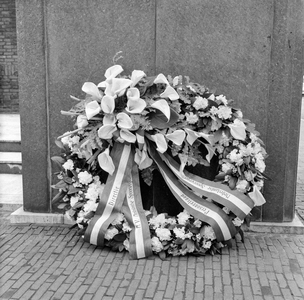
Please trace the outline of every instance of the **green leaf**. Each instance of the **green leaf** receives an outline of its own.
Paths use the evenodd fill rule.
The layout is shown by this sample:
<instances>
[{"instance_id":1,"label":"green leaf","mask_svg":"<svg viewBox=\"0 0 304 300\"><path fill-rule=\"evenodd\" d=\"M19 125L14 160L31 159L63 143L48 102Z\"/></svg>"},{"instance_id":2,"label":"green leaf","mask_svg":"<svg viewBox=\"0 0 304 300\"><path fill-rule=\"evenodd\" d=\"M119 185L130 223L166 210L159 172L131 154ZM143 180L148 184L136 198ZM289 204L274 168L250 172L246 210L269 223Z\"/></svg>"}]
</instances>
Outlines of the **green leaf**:
<instances>
[{"instance_id":1,"label":"green leaf","mask_svg":"<svg viewBox=\"0 0 304 300\"><path fill-rule=\"evenodd\" d=\"M77 188L72 185L70 185L68 190L68 194L70 195L78 192L82 189L78 188Z\"/></svg>"},{"instance_id":2,"label":"green leaf","mask_svg":"<svg viewBox=\"0 0 304 300\"><path fill-rule=\"evenodd\" d=\"M61 180L53 186L51 187L54 187L56 189L66 189L68 187L67 183L62 180Z\"/></svg>"},{"instance_id":3,"label":"green leaf","mask_svg":"<svg viewBox=\"0 0 304 300\"><path fill-rule=\"evenodd\" d=\"M165 260L166 258L166 253L163 251L159 252L158 254L161 260Z\"/></svg>"},{"instance_id":4,"label":"green leaf","mask_svg":"<svg viewBox=\"0 0 304 300\"><path fill-rule=\"evenodd\" d=\"M59 209L63 209L62 210L69 206L69 204L67 203L62 203L56 207Z\"/></svg>"},{"instance_id":5,"label":"green leaf","mask_svg":"<svg viewBox=\"0 0 304 300\"><path fill-rule=\"evenodd\" d=\"M56 194L52 200L52 203L54 203L58 202L62 200L66 194L66 192L62 191L60 191L60 192Z\"/></svg>"},{"instance_id":6,"label":"green leaf","mask_svg":"<svg viewBox=\"0 0 304 300\"><path fill-rule=\"evenodd\" d=\"M95 212L91 211L83 216L85 217L83 218L89 219L93 218L93 217L95 214Z\"/></svg>"},{"instance_id":7,"label":"green leaf","mask_svg":"<svg viewBox=\"0 0 304 300\"><path fill-rule=\"evenodd\" d=\"M126 238L126 234L124 233L118 233L120 234L116 234L113 238L113 240L117 241L118 242L123 242Z\"/></svg>"},{"instance_id":8,"label":"green leaf","mask_svg":"<svg viewBox=\"0 0 304 300\"><path fill-rule=\"evenodd\" d=\"M55 163L61 168L63 167L61 166L65 163L65 159L59 156L55 156L51 157L51 160Z\"/></svg>"},{"instance_id":9,"label":"green leaf","mask_svg":"<svg viewBox=\"0 0 304 300\"><path fill-rule=\"evenodd\" d=\"M65 149L64 145L63 144L60 140L56 139L55 142L55 143L59 148L64 149Z\"/></svg>"}]
</instances>

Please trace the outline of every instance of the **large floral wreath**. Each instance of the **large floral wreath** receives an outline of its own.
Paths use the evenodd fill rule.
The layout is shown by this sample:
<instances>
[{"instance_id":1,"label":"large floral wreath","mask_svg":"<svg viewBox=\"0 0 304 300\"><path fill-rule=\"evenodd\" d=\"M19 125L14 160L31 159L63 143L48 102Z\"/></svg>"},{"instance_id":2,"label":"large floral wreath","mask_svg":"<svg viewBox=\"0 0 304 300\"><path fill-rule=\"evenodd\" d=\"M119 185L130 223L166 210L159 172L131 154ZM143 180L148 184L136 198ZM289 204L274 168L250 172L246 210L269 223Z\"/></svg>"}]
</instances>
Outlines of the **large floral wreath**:
<instances>
[{"instance_id":1,"label":"large floral wreath","mask_svg":"<svg viewBox=\"0 0 304 300\"><path fill-rule=\"evenodd\" d=\"M145 257L157 252L160 256L175 255L214 253L234 236L253 207L261 205L265 202L261 192L264 182L264 176L266 152L254 125L244 118L241 111L230 106L231 101L222 95L216 95L200 84L191 82L187 76L166 77L162 74L149 78L143 71L134 70L130 76L121 76L123 69L120 65L114 65L105 71L105 80L97 85L91 82L85 82L81 89L86 95L83 100L70 96L79 103L69 110L61 113L75 118L75 130L67 132L57 139L56 143L62 150L61 155L51 158L61 169L57 174L59 182L51 187L60 190L52 202L61 201L60 207L66 209L66 215L77 224L86 241L101 246L108 245L114 250L128 250L133 258ZM153 169L158 169L175 197L181 203L185 210L176 216L169 216L165 213L158 214L153 207L148 211L143 210L139 182L138 176L139 172L146 183L151 185ZM214 181L206 180L187 171L187 166L201 165L208 167L213 156L217 156L218 168Z\"/></svg>"}]
</instances>

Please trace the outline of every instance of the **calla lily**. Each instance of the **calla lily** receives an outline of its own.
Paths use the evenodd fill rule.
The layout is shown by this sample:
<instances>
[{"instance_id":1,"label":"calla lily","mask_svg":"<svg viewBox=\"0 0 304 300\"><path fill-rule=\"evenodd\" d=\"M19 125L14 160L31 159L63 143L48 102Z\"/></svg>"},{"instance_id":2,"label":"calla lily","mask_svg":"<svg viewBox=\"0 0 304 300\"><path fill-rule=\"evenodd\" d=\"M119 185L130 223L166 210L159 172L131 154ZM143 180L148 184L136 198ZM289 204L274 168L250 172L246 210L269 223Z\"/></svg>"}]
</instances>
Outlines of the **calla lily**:
<instances>
[{"instance_id":1,"label":"calla lily","mask_svg":"<svg viewBox=\"0 0 304 300\"><path fill-rule=\"evenodd\" d=\"M113 137L113 133L117 130L117 127L114 125L103 125L103 126L99 128L98 132L98 136L102 139L106 139L104 140L111 139Z\"/></svg>"},{"instance_id":2,"label":"calla lily","mask_svg":"<svg viewBox=\"0 0 304 300\"><path fill-rule=\"evenodd\" d=\"M159 83L169 85L169 83L167 79L164 74L160 73L162 74L160 74L155 78L154 82L155 84Z\"/></svg>"},{"instance_id":3,"label":"calla lily","mask_svg":"<svg viewBox=\"0 0 304 300\"><path fill-rule=\"evenodd\" d=\"M137 167L141 170L145 169L151 166L153 162L153 161L148 155L146 149L143 149L141 152L140 150L136 148L136 152L134 158L134 160L139 167Z\"/></svg>"},{"instance_id":4,"label":"calla lily","mask_svg":"<svg viewBox=\"0 0 304 300\"><path fill-rule=\"evenodd\" d=\"M143 148L145 144L144 131L143 129L139 129L138 131L137 129L136 135L138 146L138 147L141 151L142 149Z\"/></svg>"},{"instance_id":5,"label":"calla lily","mask_svg":"<svg viewBox=\"0 0 304 300\"><path fill-rule=\"evenodd\" d=\"M156 101L150 106L159 110L165 115L168 120L170 119L170 109L169 105L167 101L163 99Z\"/></svg>"},{"instance_id":6,"label":"calla lily","mask_svg":"<svg viewBox=\"0 0 304 300\"><path fill-rule=\"evenodd\" d=\"M253 187L253 191L248 193L248 195L254 202L255 206L259 206L263 205L266 201L264 197L255 184Z\"/></svg>"},{"instance_id":7,"label":"calla lily","mask_svg":"<svg viewBox=\"0 0 304 300\"><path fill-rule=\"evenodd\" d=\"M136 88L129 88L127 92L127 96L128 100L127 104L126 111L130 113L135 113L139 114L140 113L144 110L146 106L146 102L142 99L140 97L140 93L138 89Z\"/></svg>"},{"instance_id":8,"label":"calla lily","mask_svg":"<svg viewBox=\"0 0 304 300\"><path fill-rule=\"evenodd\" d=\"M118 124L117 124L119 128L129 129L132 128L133 124L133 123L131 119L127 114L122 112L123 113L118 113L116 117L117 118Z\"/></svg>"},{"instance_id":9,"label":"calla lily","mask_svg":"<svg viewBox=\"0 0 304 300\"><path fill-rule=\"evenodd\" d=\"M129 87L132 83L133 82L129 79L121 78L114 78L106 82L109 83L106 85L105 94L114 97L119 96L125 92L125 89Z\"/></svg>"},{"instance_id":10,"label":"calla lily","mask_svg":"<svg viewBox=\"0 0 304 300\"><path fill-rule=\"evenodd\" d=\"M246 136L246 126L243 122L238 119L235 119L233 124L229 124L228 126L230 129L231 135L236 139L241 140L245 140Z\"/></svg>"},{"instance_id":11,"label":"calla lily","mask_svg":"<svg viewBox=\"0 0 304 300\"><path fill-rule=\"evenodd\" d=\"M175 130L173 133L169 134L166 135L166 138L170 140L175 144L177 145L181 145L182 144L184 140L186 135L184 131L182 130Z\"/></svg>"},{"instance_id":12,"label":"calla lily","mask_svg":"<svg viewBox=\"0 0 304 300\"><path fill-rule=\"evenodd\" d=\"M110 114L112 114L115 108L115 100L112 96L106 95L101 99L101 107L104 112Z\"/></svg>"},{"instance_id":13,"label":"calla lily","mask_svg":"<svg viewBox=\"0 0 304 300\"><path fill-rule=\"evenodd\" d=\"M131 87L133 87L145 76L147 75L142 71L140 70L133 70L132 74L131 75L131 80L132 82Z\"/></svg>"},{"instance_id":14,"label":"calla lily","mask_svg":"<svg viewBox=\"0 0 304 300\"><path fill-rule=\"evenodd\" d=\"M121 129L120 132L120 137L127 142L131 143L135 143L136 141L136 136L128 130L126 129Z\"/></svg>"},{"instance_id":15,"label":"calla lily","mask_svg":"<svg viewBox=\"0 0 304 300\"><path fill-rule=\"evenodd\" d=\"M116 120L115 115L110 114L106 114L103 118L103 125L114 125L116 124Z\"/></svg>"},{"instance_id":16,"label":"calla lily","mask_svg":"<svg viewBox=\"0 0 304 300\"><path fill-rule=\"evenodd\" d=\"M87 94L88 94L92 96L94 100L99 100L101 99L101 95L98 88L94 83L90 82L85 82L82 87L82 91L83 91Z\"/></svg>"},{"instance_id":17,"label":"calla lily","mask_svg":"<svg viewBox=\"0 0 304 300\"><path fill-rule=\"evenodd\" d=\"M166 98L166 97L173 101L173 100L177 100L179 99L179 95L174 88L169 85L168 85L165 90L161 95L160 93L160 96Z\"/></svg>"},{"instance_id":18,"label":"calla lily","mask_svg":"<svg viewBox=\"0 0 304 300\"><path fill-rule=\"evenodd\" d=\"M194 131L188 128L184 128L184 129L187 133L187 139L186 137L187 142L191 145L200 137L200 133Z\"/></svg>"},{"instance_id":19,"label":"calla lily","mask_svg":"<svg viewBox=\"0 0 304 300\"><path fill-rule=\"evenodd\" d=\"M86 103L85 107L85 111L87 119L89 120L96 115L101 111L101 108L99 104L96 100L95 100L88 103Z\"/></svg>"},{"instance_id":20,"label":"calla lily","mask_svg":"<svg viewBox=\"0 0 304 300\"><path fill-rule=\"evenodd\" d=\"M164 136L161 134L157 133L157 134L151 136L154 141L155 142L157 146L156 150L160 152L161 153L163 153L167 151L167 143Z\"/></svg>"},{"instance_id":21,"label":"calla lily","mask_svg":"<svg viewBox=\"0 0 304 300\"><path fill-rule=\"evenodd\" d=\"M78 128L84 128L89 124L86 116L82 115L80 115L77 117L76 124Z\"/></svg>"},{"instance_id":22,"label":"calla lily","mask_svg":"<svg viewBox=\"0 0 304 300\"><path fill-rule=\"evenodd\" d=\"M206 160L210 163L211 160L215 153L214 149L211 145L207 144L204 143L204 145L206 148L208 152L208 154L206 156Z\"/></svg>"},{"instance_id":23,"label":"calla lily","mask_svg":"<svg viewBox=\"0 0 304 300\"><path fill-rule=\"evenodd\" d=\"M123 71L123 68L119 65L115 65L107 69L104 75L108 80L109 80L116 77L118 75Z\"/></svg>"},{"instance_id":24,"label":"calla lily","mask_svg":"<svg viewBox=\"0 0 304 300\"><path fill-rule=\"evenodd\" d=\"M105 151L98 155L98 160L100 167L111 175L112 175L115 170L115 167L112 159L109 154L109 149L108 147Z\"/></svg>"}]
</instances>

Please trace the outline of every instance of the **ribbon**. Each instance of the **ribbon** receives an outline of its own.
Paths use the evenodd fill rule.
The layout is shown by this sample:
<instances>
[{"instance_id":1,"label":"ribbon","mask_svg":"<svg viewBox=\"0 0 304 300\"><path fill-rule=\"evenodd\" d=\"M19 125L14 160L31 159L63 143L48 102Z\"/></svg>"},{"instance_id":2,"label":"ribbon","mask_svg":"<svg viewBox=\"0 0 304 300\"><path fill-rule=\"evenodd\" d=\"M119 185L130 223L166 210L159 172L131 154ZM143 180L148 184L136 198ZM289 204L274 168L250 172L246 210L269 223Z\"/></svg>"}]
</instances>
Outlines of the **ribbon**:
<instances>
[{"instance_id":1,"label":"ribbon","mask_svg":"<svg viewBox=\"0 0 304 300\"><path fill-rule=\"evenodd\" d=\"M185 170L182 172L180 172L180 165L171 157L166 153L164 154L160 154L161 157L177 177L187 186L200 196L204 196L210 198L214 201L223 205L229 208L235 215L241 219L244 219L250 212L254 206L254 202L251 198L240 192L236 190L231 190L228 186L202 178L191 173Z\"/></svg>"},{"instance_id":2,"label":"ribbon","mask_svg":"<svg viewBox=\"0 0 304 300\"><path fill-rule=\"evenodd\" d=\"M236 229L231 220L228 216L223 210L213 203L201 198L195 194L181 183L161 158L160 156L153 146L152 147L148 141L148 148L150 155L157 165L163 177L171 191L176 198L185 209L191 214L195 217L208 224L213 228L217 239L219 242L223 241L227 241L231 239L236 233Z\"/></svg>"},{"instance_id":3,"label":"ribbon","mask_svg":"<svg viewBox=\"0 0 304 300\"><path fill-rule=\"evenodd\" d=\"M110 224L116 217L119 212L123 211L132 229L130 236L130 257L137 259L152 255L150 233L149 228L143 207L140 193L139 176L137 167L134 161L134 150L129 145L116 142L111 152L111 156L114 163L115 169L113 175L109 175L98 206L95 215L91 220L86 230L84 238L85 241L98 246L104 246L104 236Z\"/></svg>"}]
</instances>

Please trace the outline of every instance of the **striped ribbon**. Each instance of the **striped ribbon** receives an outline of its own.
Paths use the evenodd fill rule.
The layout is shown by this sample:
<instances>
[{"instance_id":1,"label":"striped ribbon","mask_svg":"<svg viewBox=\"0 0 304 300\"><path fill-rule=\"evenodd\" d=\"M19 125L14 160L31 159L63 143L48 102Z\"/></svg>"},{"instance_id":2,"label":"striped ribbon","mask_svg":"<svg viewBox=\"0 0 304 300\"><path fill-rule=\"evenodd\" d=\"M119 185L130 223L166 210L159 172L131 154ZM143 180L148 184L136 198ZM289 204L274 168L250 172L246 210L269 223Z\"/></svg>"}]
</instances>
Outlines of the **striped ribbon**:
<instances>
[{"instance_id":1,"label":"striped ribbon","mask_svg":"<svg viewBox=\"0 0 304 300\"><path fill-rule=\"evenodd\" d=\"M111 152L112 159L115 166L115 170L112 176L109 175L98 206L95 215L91 220L86 230L84 238L86 242L100 246L104 246L104 237L107 230L112 221L116 218L117 214L122 211L124 212L132 230L130 236L130 257L136 259L152 255L150 233L149 228L142 205L140 192L139 177L137 167L134 161L134 152L130 145L123 144L116 142Z\"/></svg>"},{"instance_id":2,"label":"striped ribbon","mask_svg":"<svg viewBox=\"0 0 304 300\"><path fill-rule=\"evenodd\" d=\"M210 181L201 177L195 175L185 170L183 172L180 172L180 165L171 157L166 153L164 154L160 154L161 157L172 171L184 184L193 190L196 194L210 198L214 201L223 205L229 208L235 215L241 219L244 219L250 212L254 206L254 202L251 198L240 192L236 190L232 190L227 186L217 182Z\"/></svg>"},{"instance_id":3,"label":"striped ribbon","mask_svg":"<svg viewBox=\"0 0 304 300\"><path fill-rule=\"evenodd\" d=\"M160 156L153 146L147 141L149 153L152 158L157 164L162 175L168 186L173 194L183 207L191 214L195 217L208 224L214 229L216 236L218 241L227 241L231 239L236 233L236 229L231 220L228 216L223 210L213 203L201 198L195 194L182 184L173 173L161 158Z\"/></svg>"}]
</instances>

